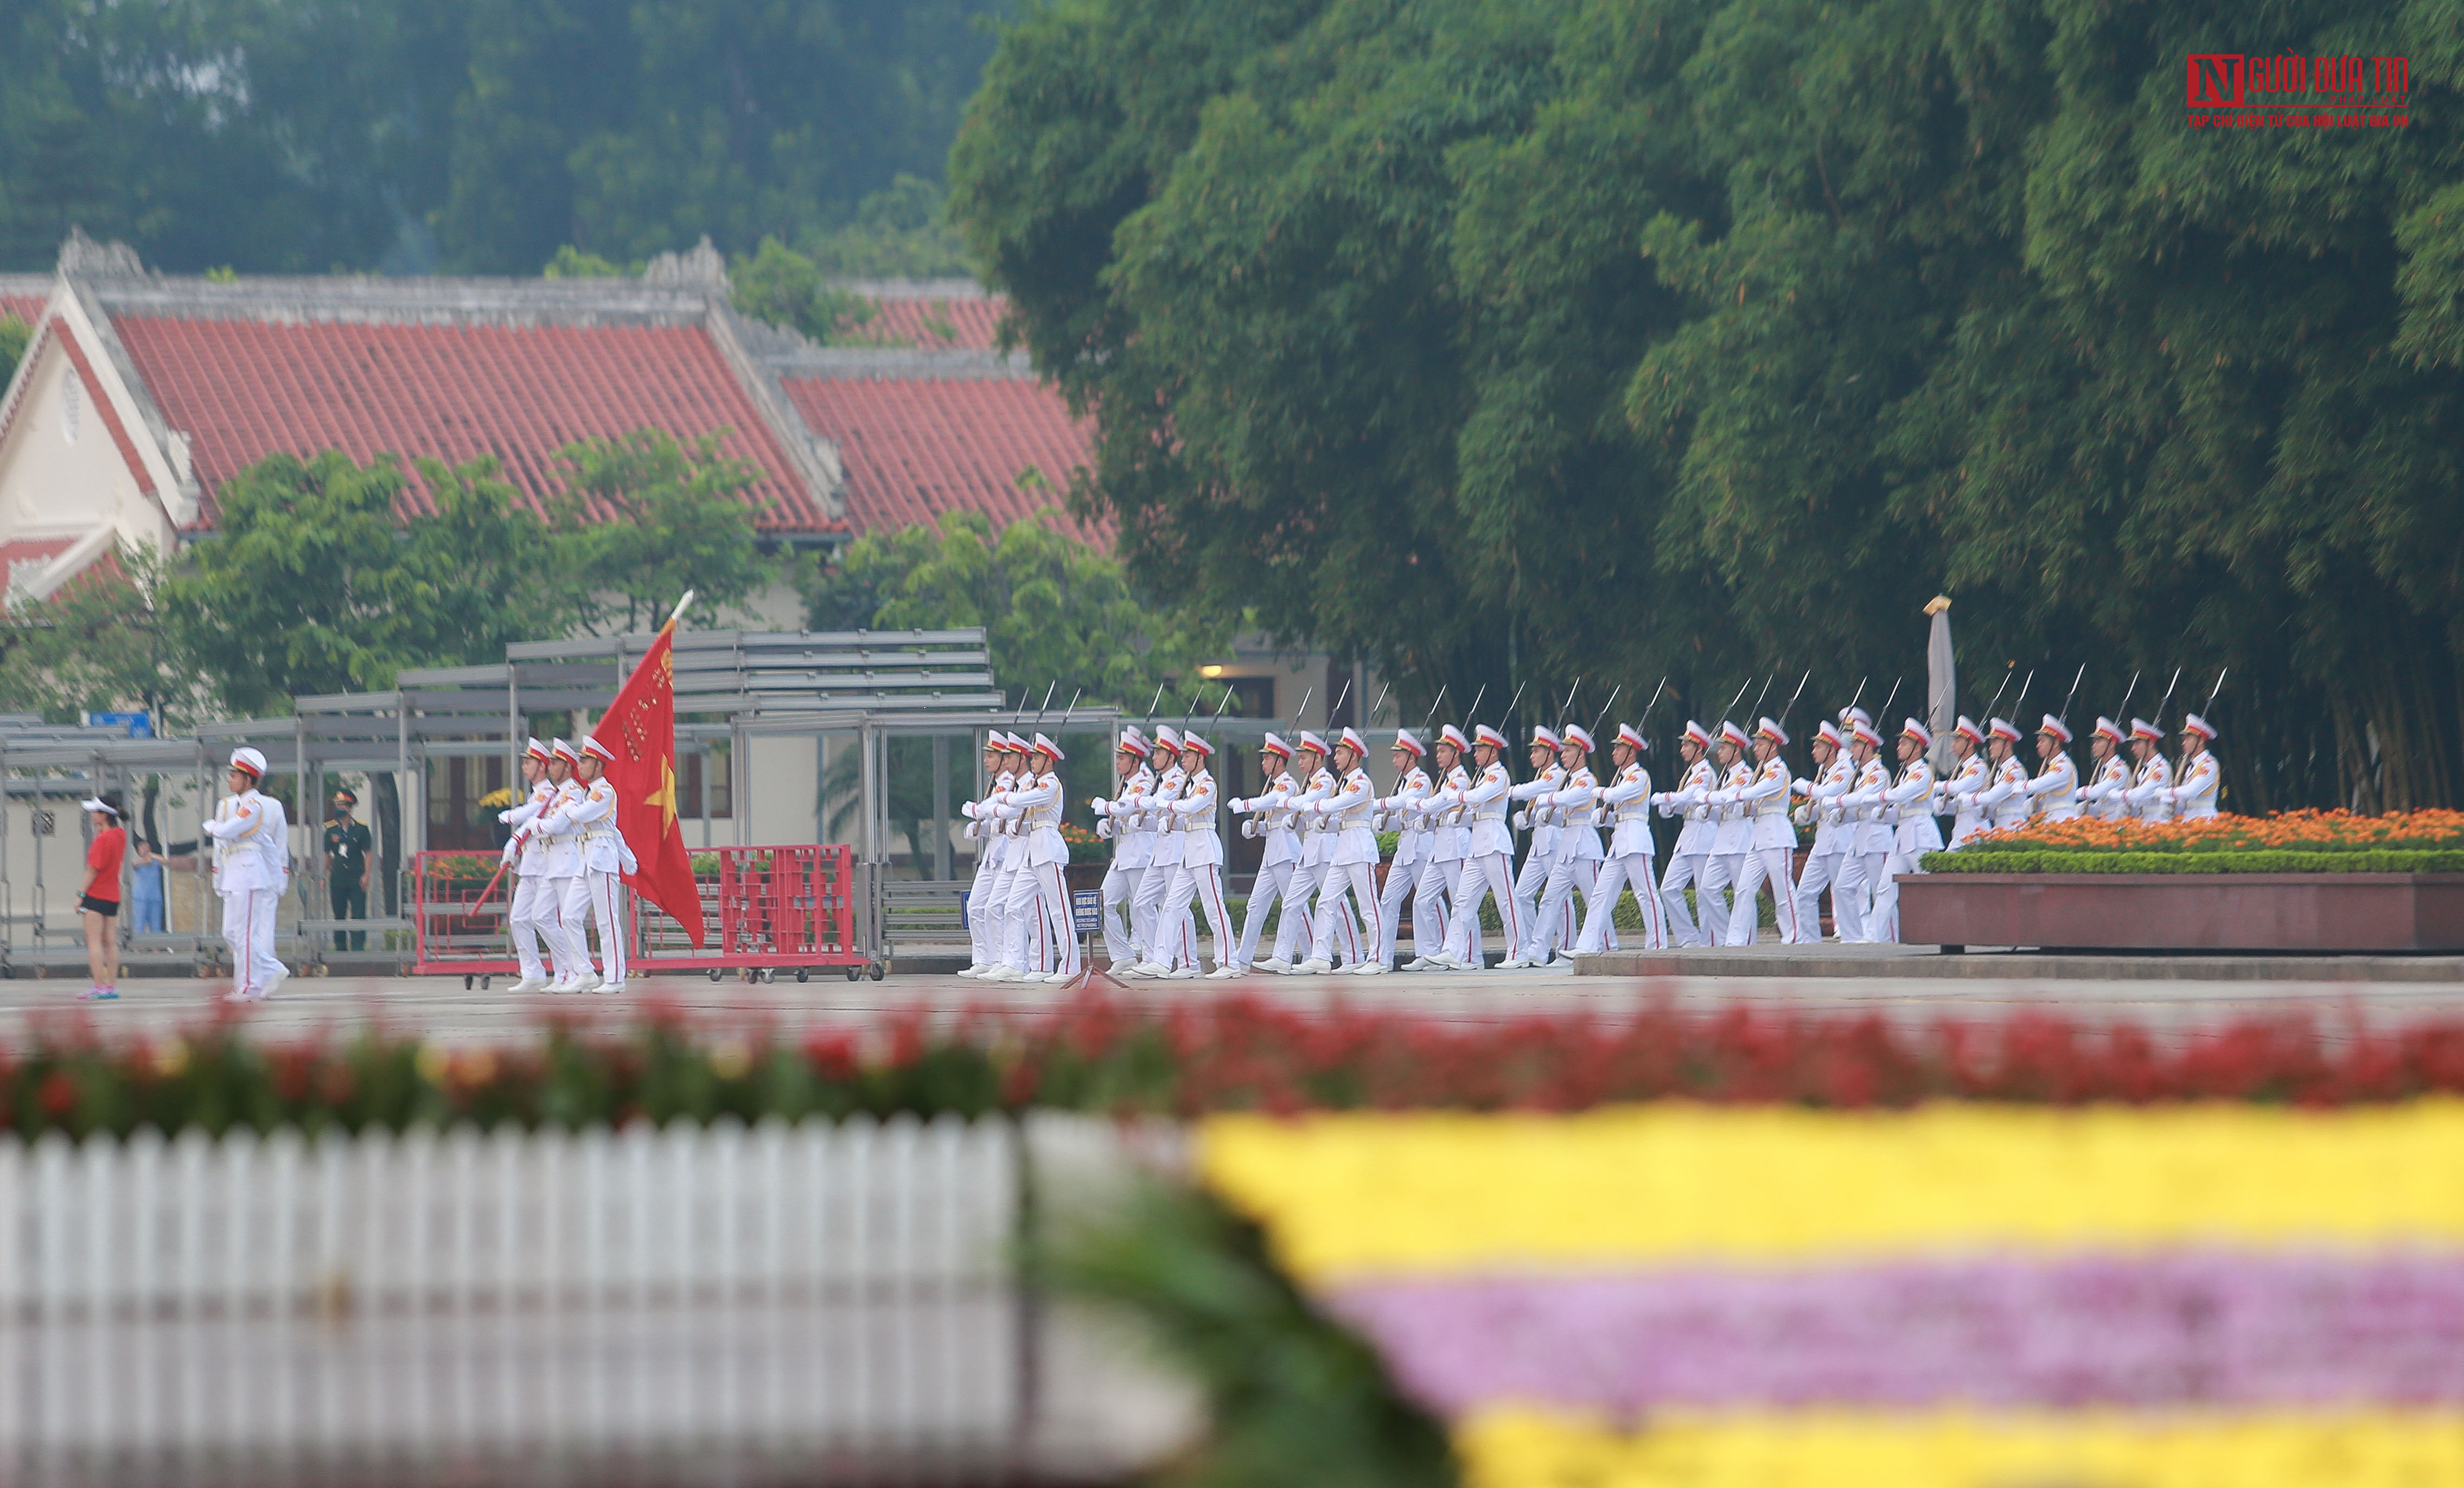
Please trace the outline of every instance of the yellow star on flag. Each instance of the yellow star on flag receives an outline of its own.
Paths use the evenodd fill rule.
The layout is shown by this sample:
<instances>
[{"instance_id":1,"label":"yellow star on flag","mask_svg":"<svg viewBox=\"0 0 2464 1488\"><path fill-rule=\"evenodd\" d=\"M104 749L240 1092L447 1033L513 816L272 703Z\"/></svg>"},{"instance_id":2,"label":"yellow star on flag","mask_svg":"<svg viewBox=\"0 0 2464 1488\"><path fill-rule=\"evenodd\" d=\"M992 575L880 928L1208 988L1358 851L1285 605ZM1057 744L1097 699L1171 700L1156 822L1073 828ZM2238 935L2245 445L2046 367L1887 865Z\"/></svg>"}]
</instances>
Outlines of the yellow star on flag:
<instances>
[{"instance_id":1,"label":"yellow star on flag","mask_svg":"<svg viewBox=\"0 0 2464 1488\"><path fill-rule=\"evenodd\" d=\"M645 798L645 803L658 807L662 814L662 833L676 821L675 804L675 784L671 762L664 758L661 761L661 787Z\"/></svg>"}]
</instances>

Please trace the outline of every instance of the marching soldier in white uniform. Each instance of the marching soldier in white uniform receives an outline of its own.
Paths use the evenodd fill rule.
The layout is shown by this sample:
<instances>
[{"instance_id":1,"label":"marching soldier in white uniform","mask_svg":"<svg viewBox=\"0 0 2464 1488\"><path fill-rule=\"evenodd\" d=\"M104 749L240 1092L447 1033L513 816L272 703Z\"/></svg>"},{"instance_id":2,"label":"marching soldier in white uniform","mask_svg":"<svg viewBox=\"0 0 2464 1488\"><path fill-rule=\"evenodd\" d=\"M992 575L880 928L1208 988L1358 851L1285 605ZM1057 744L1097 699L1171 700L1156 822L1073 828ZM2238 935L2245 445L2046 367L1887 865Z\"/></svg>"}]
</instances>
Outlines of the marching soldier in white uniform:
<instances>
[{"instance_id":1,"label":"marching soldier in white uniform","mask_svg":"<svg viewBox=\"0 0 2464 1488\"><path fill-rule=\"evenodd\" d=\"M1593 818L1600 788L1587 761L1595 744L1585 727L1570 722L1558 733L1559 789L1537 798L1531 806L1536 818L1545 813L1554 834L1551 866L1532 922L1523 959L1536 968L1552 964L1560 948L1571 953L1578 938L1579 927L1574 918L1573 894L1579 889L1587 905L1593 901L1603 849Z\"/></svg>"},{"instance_id":2,"label":"marching soldier in white uniform","mask_svg":"<svg viewBox=\"0 0 2464 1488\"><path fill-rule=\"evenodd\" d=\"M1293 748L1273 732L1266 733L1260 754L1261 795L1231 800L1227 804L1235 814L1252 817L1243 826L1244 836L1265 838L1262 862L1246 903L1238 946L1227 964L1236 975L1249 971L1254 964L1257 946L1268 911L1280 904L1286 918L1297 913L1295 885L1300 869L1301 845L1289 802L1300 791L1288 769Z\"/></svg>"},{"instance_id":3,"label":"marching soldier in white uniform","mask_svg":"<svg viewBox=\"0 0 2464 1488\"><path fill-rule=\"evenodd\" d=\"M1187 777L1180 762L1181 737L1170 724L1157 726L1150 760L1155 776L1152 788L1133 799L1125 799L1135 815L1133 823L1152 830L1155 835L1149 864L1133 904L1133 925L1143 917L1146 959L1128 970L1138 974L1161 977L1178 958L1195 959L1194 928L1185 915L1177 922L1162 918L1162 904L1184 849L1184 834L1171 830L1171 803L1178 799Z\"/></svg>"},{"instance_id":4,"label":"marching soldier in white uniform","mask_svg":"<svg viewBox=\"0 0 2464 1488\"><path fill-rule=\"evenodd\" d=\"M1203 910L1215 950L1218 976L1232 974L1226 959L1227 949L1236 945L1222 899L1221 867L1224 859L1218 820L1219 798L1207 762L1213 747L1195 732L1184 732L1180 739L1181 789L1170 805L1170 830L1184 840L1162 907L1162 924L1190 926L1193 902ZM1199 976L1194 930L1184 932L1162 975L1184 980Z\"/></svg>"},{"instance_id":5,"label":"marching soldier in white uniform","mask_svg":"<svg viewBox=\"0 0 2464 1488\"><path fill-rule=\"evenodd\" d=\"M1564 772L1558 760L1559 737L1554 732L1542 725L1533 730L1527 746L1528 760L1534 774L1532 779L1510 786L1508 799L1522 808L1514 811L1511 823L1514 831L1529 830L1530 842L1513 887L1522 922L1529 927L1536 920L1537 904L1552 869L1556 852L1557 827L1545 812L1527 803L1551 796L1561 787ZM1510 944L1500 969L1518 969L1529 965L1523 943Z\"/></svg>"},{"instance_id":6,"label":"marching soldier in white uniform","mask_svg":"<svg viewBox=\"0 0 2464 1488\"><path fill-rule=\"evenodd\" d=\"M1315 815L1308 808L1332 791L1333 777L1323 766L1329 746L1311 731L1302 730L1295 746L1290 776L1295 788L1283 794L1268 809L1279 812L1292 833L1298 853L1284 893L1275 940L1266 958L1254 964L1258 969L1283 974L1293 974L1298 963L1306 960L1313 928L1311 921L1320 886L1325 849Z\"/></svg>"},{"instance_id":7,"label":"marching soldier in white uniform","mask_svg":"<svg viewBox=\"0 0 2464 1488\"><path fill-rule=\"evenodd\" d=\"M1775 719L1761 717L1751 741L1754 760L1745 780L1730 792L1748 836L1736 877L1736 901L1729 920L1726 944L1734 948L1752 944L1759 927L1758 898L1767 884L1773 899L1777 935L1781 944L1797 944L1801 938L1796 884L1792 870L1795 835L1787 814L1793 775L1780 754L1790 738Z\"/></svg>"},{"instance_id":8,"label":"marching soldier in white uniform","mask_svg":"<svg viewBox=\"0 0 2464 1488\"><path fill-rule=\"evenodd\" d=\"M255 1001L269 996L289 973L275 952L275 912L290 878L287 813L279 800L258 790L268 765L263 753L244 745L231 754L226 777L229 792L203 828L215 841L213 885L223 903L223 934L232 957L233 987L226 1001Z\"/></svg>"},{"instance_id":9,"label":"marching soldier in white uniform","mask_svg":"<svg viewBox=\"0 0 2464 1488\"><path fill-rule=\"evenodd\" d=\"M2171 799L2172 772L2161 752L2162 729L2147 720L2133 717L2131 724L2131 750L2138 762L2132 784L2124 796L2134 817L2142 821L2160 822L2171 820L2173 807Z\"/></svg>"},{"instance_id":10,"label":"marching soldier in white uniform","mask_svg":"<svg viewBox=\"0 0 2464 1488\"><path fill-rule=\"evenodd\" d=\"M2111 821L2127 819L2131 811L2125 795L2131 784L2130 771L2119 754L2125 739L2123 731L2113 719L2100 715L2091 735L2091 777L2079 791L2083 807L2098 820Z\"/></svg>"},{"instance_id":11,"label":"marching soldier in white uniform","mask_svg":"<svg viewBox=\"0 0 2464 1488\"><path fill-rule=\"evenodd\" d=\"M1999 831L2025 825L2033 799L2028 790L2030 777L2014 755L2020 735L2014 724L2000 718L1991 718L1988 725L1988 751L1992 778L1977 795L1978 804L1986 811L1991 828Z\"/></svg>"},{"instance_id":12,"label":"marching soldier in white uniform","mask_svg":"<svg viewBox=\"0 0 2464 1488\"><path fill-rule=\"evenodd\" d=\"M1853 833L1848 851L1856 858L1858 937L1860 944L1879 940L1876 897L1897 833L1883 819L1891 775L1879 757L1882 740L1860 711L1852 717L1849 727L1850 755L1856 773L1853 789L1841 799L1844 822Z\"/></svg>"},{"instance_id":13,"label":"marching soldier in white uniform","mask_svg":"<svg viewBox=\"0 0 2464 1488\"><path fill-rule=\"evenodd\" d=\"M2047 712L2037 732L2036 744L2041 768L2027 786L2035 806L2035 815L2049 822L2075 820L2079 814L2077 768L2065 750L2074 738L2071 731L2062 719Z\"/></svg>"},{"instance_id":14,"label":"marching soldier in white uniform","mask_svg":"<svg viewBox=\"0 0 2464 1488\"><path fill-rule=\"evenodd\" d=\"M1376 801L1374 781L1360 763L1368 751L1364 737L1349 726L1339 733L1331 760L1335 788L1311 807L1326 843L1309 958L1298 969L1310 974L1331 971L1338 919L1347 932L1351 970L1384 972L1388 967L1366 956L1352 926L1354 908L1371 934L1376 934L1381 915L1375 888L1375 870L1378 858L1375 833L1369 821Z\"/></svg>"},{"instance_id":15,"label":"marching soldier in white uniform","mask_svg":"<svg viewBox=\"0 0 2464 1488\"><path fill-rule=\"evenodd\" d=\"M1081 960L1062 869L1068 860L1068 849L1058 829L1067 803L1056 767L1065 755L1058 744L1038 732L1029 746L1026 776L996 805L998 819L1011 827L1014 858L1005 909L1009 945L1001 967L985 979L1066 981L1080 974Z\"/></svg>"},{"instance_id":16,"label":"marching soldier in white uniform","mask_svg":"<svg viewBox=\"0 0 2464 1488\"><path fill-rule=\"evenodd\" d=\"M569 993L591 989L607 994L623 993L629 966L618 898L621 875L638 867L617 826L615 790L604 777L604 767L614 755L594 737L586 737L576 755L576 774L570 787L541 818L539 829L554 843L570 840L578 870L571 877L550 881L561 885L560 920L575 957L576 974L550 987L549 991ZM602 971L592 971L587 928L594 917L600 930Z\"/></svg>"},{"instance_id":17,"label":"marching soldier in white uniform","mask_svg":"<svg viewBox=\"0 0 2464 1488\"><path fill-rule=\"evenodd\" d=\"M1090 799L1090 808L1097 817L1097 834L1113 842L1113 856L1102 885L1103 933L1108 960L1115 970L1124 970L1144 959L1138 926L1129 916L1138 884L1152 857L1153 842L1149 834L1127 830L1128 815L1114 813L1115 801L1101 797ZM1135 727L1125 727L1116 749L1115 763L1121 797L1135 797L1152 785L1153 776L1147 765L1147 746Z\"/></svg>"},{"instance_id":18,"label":"marching soldier in white uniform","mask_svg":"<svg viewBox=\"0 0 2464 1488\"><path fill-rule=\"evenodd\" d=\"M1454 942L1455 893L1460 884L1470 839L1468 828L1462 824L1458 811L1440 800L1446 791L1468 788L1470 777L1463 762L1470 753L1469 743L1456 724L1443 724L1432 751L1437 772L1433 789L1422 806L1421 819L1429 827L1431 847L1416 893L1416 902L1441 906L1442 912L1438 923L1439 937L1434 945L1419 940L1416 922L1416 958L1403 969L1410 971L1468 969L1456 963L1451 949Z\"/></svg>"},{"instance_id":19,"label":"marching soldier in white uniform","mask_svg":"<svg viewBox=\"0 0 2464 1488\"><path fill-rule=\"evenodd\" d=\"M1721 923L1709 942L1715 946L1736 944L1737 916L1746 916L1745 943L1750 943L1758 927L1758 915L1751 905L1729 901L1727 892L1733 889L1741 877L1753 838L1752 827L1741 792L1753 781L1753 766L1745 760L1752 743L1743 728L1732 721L1723 721L1714 743L1714 762L1721 772L1721 782L1710 798L1714 834L1698 890L1698 901L1717 905Z\"/></svg>"},{"instance_id":20,"label":"marching soldier in white uniform","mask_svg":"<svg viewBox=\"0 0 2464 1488\"><path fill-rule=\"evenodd\" d=\"M532 827L544 839L546 892L554 895L558 908L557 928L562 943L560 978L546 990L554 995L591 991L602 982L589 957L586 932L574 909L583 864L581 832L565 817L585 793L576 777L580 752L565 738L551 739L550 777L557 789L554 797Z\"/></svg>"},{"instance_id":21,"label":"marching soldier in white uniform","mask_svg":"<svg viewBox=\"0 0 2464 1488\"><path fill-rule=\"evenodd\" d=\"M512 992L538 993L569 976L571 968L564 967L560 906L551 899L544 875L546 857L544 840L539 834L523 831L552 803L558 787L548 778L549 748L536 737L528 738L519 767L529 791L523 800L499 814L499 821L515 828L503 850L504 862L515 866L516 882L508 919L520 974ZM549 975L550 961L541 958L542 942L556 973Z\"/></svg>"},{"instance_id":22,"label":"marching soldier in white uniform","mask_svg":"<svg viewBox=\"0 0 2464 1488\"><path fill-rule=\"evenodd\" d=\"M967 820L964 835L979 842L976 869L965 902L965 913L971 935L971 965L956 974L961 977L980 977L998 964L1000 940L995 932L995 882L998 876L996 853L1002 840L990 830L992 819L988 809L991 799L1007 786L1002 777L1007 740L1001 730L988 730L983 749L983 767L988 788L985 799L961 802L960 811Z\"/></svg>"},{"instance_id":23,"label":"marching soldier in white uniform","mask_svg":"<svg viewBox=\"0 0 2464 1488\"><path fill-rule=\"evenodd\" d=\"M1593 889L1586 892L1587 908L1574 953L1579 956L1602 952L1614 928L1615 908L1623 890L1631 886L1644 922L1644 950L1662 950L1668 947L1668 930L1655 871L1656 850L1648 815L1653 797L1650 777L1639 761L1647 747L1641 734L1630 725L1620 725L1610 754L1617 774L1597 798L1608 815L1613 831L1607 854Z\"/></svg>"},{"instance_id":24,"label":"marching soldier in white uniform","mask_svg":"<svg viewBox=\"0 0 2464 1488\"><path fill-rule=\"evenodd\" d=\"M1942 837L1931 810L1936 782L1925 755L1933 740L1929 730L1916 718L1907 718L1897 748L1903 768L1898 779L1884 792L1885 820L1892 834L1892 845L1874 891L1867 928L1869 941L1891 944L1899 940L1899 876L1923 873L1922 854L1942 849Z\"/></svg>"},{"instance_id":25,"label":"marching soldier in white uniform","mask_svg":"<svg viewBox=\"0 0 2464 1488\"><path fill-rule=\"evenodd\" d=\"M1987 743L1983 731L1966 715L1959 716L1954 727L1953 745L1957 768L1937 785L1936 812L1954 816L1949 846L1955 848L1987 827L1988 821L1978 797L1992 783L1993 772L1983 752Z\"/></svg>"},{"instance_id":26,"label":"marching soldier in white uniform","mask_svg":"<svg viewBox=\"0 0 2464 1488\"><path fill-rule=\"evenodd\" d=\"M1522 944L1523 926L1509 873L1513 844L1507 823L1507 798L1512 784L1510 774L1500 761L1509 743L1500 731L1483 723L1474 729L1473 756L1478 774L1467 786L1440 792L1439 802L1460 808L1470 827L1458 890L1450 902L1448 952L1466 969L1485 968L1480 908L1484 892L1495 900L1508 951Z\"/></svg>"},{"instance_id":27,"label":"marching soldier in white uniform","mask_svg":"<svg viewBox=\"0 0 2464 1488\"><path fill-rule=\"evenodd\" d=\"M1794 809L1797 821L1815 826L1815 834L1797 889L1799 926L1808 944L1820 940L1819 900L1827 888L1833 898L1835 930L1844 943L1860 938L1863 885L1850 886L1861 866L1848 847L1854 829L1845 825L1840 802L1853 787L1855 776L1837 727L1826 719L1818 726L1811 745L1816 767L1815 777L1793 781L1794 793L1805 798L1805 804Z\"/></svg>"},{"instance_id":28,"label":"marching soldier in white uniform","mask_svg":"<svg viewBox=\"0 0 2464 1488\"><path fill-rule=\"evenodd\" d=\"M1673 943L1685 947L1701 947L1724 941L1727 922L1726 906L1704 888L1703 882L1716 830L1709 798L1720 785L1712 762L1705 757L1713 746L1710 733L1698 721L1687 720L1678 748L1683 770L1677 787L1649 799L1663 816L1682 817L1683 822L1661 888ZM1696 887L1700 920L1688 907L1683 895L1688 886Z\"/></svg>"},{"instance_id":29,"label":"marching soldier in white uniform","mask_svg":"<svg viewBox=\"0 0 2464 1488\"><path fill-rule=\"evenodd\" d=\"M2221 783L2221 770L2209 746L2216 735L2213 727L2196 713L2187 714L2182 727L2182 762L2167 799L2181 820L2208 819L2218 814L2217 800Z\"/></svg>"},{"instance_id":30,"label":"marching soldier in white uniform","mask_svg":"<svg viewBox=\"0 0 2464 1488\"><path fill-rule=\"evenodd\" d=\"M1433 860L1435 835L1424 810L1435 786L1420 763L1428 750L1409 729L1398 729L1390 753L1397 778L1396 793L1375 802L1381 819L1397 829L1397 846L1379 898L1377 944L1358 970L1365 975L1372 965L1383 972L1396 965L1403 900L1410 896L1417 958L1444 940L1445 917L1441 894L1428 887L1423 869Z\"/></svg>"}]
</instances>

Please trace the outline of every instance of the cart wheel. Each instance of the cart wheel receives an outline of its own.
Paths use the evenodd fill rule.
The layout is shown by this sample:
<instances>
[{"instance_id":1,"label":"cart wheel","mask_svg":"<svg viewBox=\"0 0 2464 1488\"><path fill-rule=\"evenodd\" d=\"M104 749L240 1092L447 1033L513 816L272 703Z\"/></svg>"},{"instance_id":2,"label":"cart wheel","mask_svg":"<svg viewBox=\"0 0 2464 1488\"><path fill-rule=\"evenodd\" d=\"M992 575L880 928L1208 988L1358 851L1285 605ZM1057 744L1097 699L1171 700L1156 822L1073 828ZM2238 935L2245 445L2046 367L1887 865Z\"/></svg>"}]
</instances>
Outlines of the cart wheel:
<instances>
[{"instance_id":1,"label":"cart wheel","mask_svg":"<svg viewBox=\"0 0 2464 1488\"><path fill-rule=\"evenodd\" d=\"M886 974L886 965L881 963L875 963L870 966L869 971L870 979L875 982L883 980Z\"/></svg>"},{"instance_id":2,"label":"cart wheel","mask_svg":"<svg viewBox=\"0 0 2464 1488\"><path fill-rule=\"evenodd\" d=\"M800 984L807 983L809 977L809 969L803 968L799 968L796 973L796 981Z\"/></svg>"},{"instance_id":3,"label":"cart wheel","mask_svg":"<svg viewBox=\"0 0 2464 1488\"><path fill-rule=\"evenodd\" d=\"M777 976L777 969L766 969L763 973L763 980L765 984L775 984Z\"/></svg>"},{"instance_id":4,"label":"cart wheel","mask_svg":"<svg viewBox=\"0 0 2464 1488\"><path fill-rule=\"evenodd\" d=\"M474 984L474 977L470 974L466 974L464 978L465 991L472 990Z\"/></svg>"},{"instance_id":5,"label":"cart wheel","mask_svg":"<svg viewBox=\"0 0 2464 1488\"><path fill-rule=\"evenodd\" d=\"M861 974L861 968L851 965L845 969L846 979L850 982L854 982L858 980Z\"/></svg>"},{"instance_id":6,"label":"cart wheel","mask_svg":"<svg viewBox=\"0 0 2464 1488\"><path fill-rule=\"evenodd\" d=\"M490 989L493 980L492 975L482 975L479 980L480 990L485 991Z\"/></svg>"},{"instance_id":7,"label":"cart wheel","mask_svg":"<svg viewBox=\"0 0 2464 1488\"><path fill-rule=\"evenodd\" d=\"M709 978L714 984L721 980L723 974L722 970L715 968L709 971Z\"/></svg>"}]
</instances>

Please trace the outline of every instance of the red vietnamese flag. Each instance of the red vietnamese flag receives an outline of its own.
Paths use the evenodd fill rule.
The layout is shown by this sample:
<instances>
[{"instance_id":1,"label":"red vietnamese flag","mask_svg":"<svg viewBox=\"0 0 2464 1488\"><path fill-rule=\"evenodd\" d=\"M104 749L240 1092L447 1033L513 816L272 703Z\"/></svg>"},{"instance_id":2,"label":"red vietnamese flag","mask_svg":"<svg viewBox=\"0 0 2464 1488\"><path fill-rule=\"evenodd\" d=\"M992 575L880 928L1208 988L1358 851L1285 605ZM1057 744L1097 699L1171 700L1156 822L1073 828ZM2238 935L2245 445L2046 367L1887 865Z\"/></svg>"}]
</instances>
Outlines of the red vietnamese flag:
<instances>
[{"instance_id":1,"label":"red vietnamese flag","mask_svg":"<svg viewBox=\"0 0 2464 1488\"><path fill-rule=\"evenodd\" d=\"M605 765L605 774L617 792L617 825L639 866L624 879L636 892L682 923L696 948L705 944L704 917L688 850L676 816L672 634L676 621L671 617L601 718L594 736L617 757Z\"/></svg>"}]
</instances>

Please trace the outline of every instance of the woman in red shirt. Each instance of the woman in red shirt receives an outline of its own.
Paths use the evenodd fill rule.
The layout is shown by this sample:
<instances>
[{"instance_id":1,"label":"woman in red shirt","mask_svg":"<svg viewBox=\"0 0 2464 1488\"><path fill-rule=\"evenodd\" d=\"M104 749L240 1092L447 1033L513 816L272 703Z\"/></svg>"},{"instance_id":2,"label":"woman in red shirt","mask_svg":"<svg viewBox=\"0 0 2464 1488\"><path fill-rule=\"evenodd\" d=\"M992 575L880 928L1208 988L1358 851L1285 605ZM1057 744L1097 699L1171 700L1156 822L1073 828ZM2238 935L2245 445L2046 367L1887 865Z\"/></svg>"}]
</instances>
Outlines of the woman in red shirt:
<instances>
[{"instance_id":1,"label":"woman in red shirt","mask_svg":"<svg viewBox=\"0 0 2464 1488\"><path fill-rule=\"evenodd\" d=\"M115 923L121 896L121 876L126 842L118 792L81 801L95 827L86 861L90 872L79 903L93 984L79 1000L117 1000L116 984L119 961Z\"/></svg>"}]
</instances>

